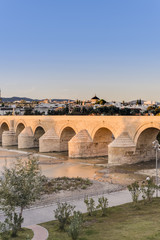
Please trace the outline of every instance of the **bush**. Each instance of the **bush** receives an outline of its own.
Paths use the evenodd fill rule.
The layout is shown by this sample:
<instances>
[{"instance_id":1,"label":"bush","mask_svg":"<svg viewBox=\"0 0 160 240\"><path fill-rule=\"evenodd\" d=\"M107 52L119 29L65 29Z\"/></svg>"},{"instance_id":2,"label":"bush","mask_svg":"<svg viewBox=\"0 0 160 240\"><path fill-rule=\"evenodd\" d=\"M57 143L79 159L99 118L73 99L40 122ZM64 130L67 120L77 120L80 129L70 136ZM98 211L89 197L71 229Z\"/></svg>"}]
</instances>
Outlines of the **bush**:
<instances>
[{"instance_id":1,"label":"bush","mask_svg":"<svg viewBox=\"0 0 160 240\"><path fill-rule=\"evenodd\" d=\"M82 213L81 214L78 210L77 212L75 211L74 210L73 219L72 217L71 223L69 227L68 232L69 236L71 236L72 240L77 240L79 235L80 234L83 222L83 218Z\"/></svg>"},{"instance_id":2,"label":"bush","mask_svg":"<svg viewBox=\"0 0 160 240\"><path fill-rule=\"evenodd\" d=\"M8 225L5 223L0 222L0 239L3 240L9 240L10 238L10 234L9 230L10 230Z\"/></svg>"},{"instance_id":3,"label":"bush","mask_svg":"<svg viewBox=\"0 0 160 240\"><path fill-rule=\"evenodd\" d=\"M156 189L159 187L153 182L153 179L149 179L151 178L148 179L144 182L143 183L141 187L142 195L142 197L145 201L150 202L151 202Z\"/></svg>"},{"instance_id":4,"label":"bush","mask_svg":"<svg viewBox=\"0 0 160 240\"><path fill-rule=\"evenodd\" d=\"M55 217L59 222L59 226L60 230L63 230L64 232L65 226L68 222L69 224L69 218L72 214L75 207L76 206L69 205L71 204L63 203L58 203L58 205L57 203L58 207L54 212L55 213Z\"/></svg>"},{"instance_id":5,"label":"bush","mask_svg":"<svg viewBox=\"0 0 160 240\"><path fill-rule=\"evenodd\" d=\"M128 189L131 194L134 205L136 205L138 201L139 196L141 192L140 186L139 185L137 181L136 181L130 185L127 186Z\"/></svg>"},{"instance_id":6,"label":"bush","mask_svg":"<svg viewBox=\"0 0 160 240\"><path fill-rule=\"evenodd\" d=\"M87 211L89 216L92 216L95 210L95 202L93 198L88 199L88 197L84 199L84 203L85 203L87 207Z\"/></svg>"},{"instance_id":7,"label":"bush","mask_svg":"<svg viewBox=\"0 0 160 240\"><path fill-rule=\"evenodd\" d=\"M98 209L101 209L102 213L102 216L106 216L107 212L108 203L108 199L103 196L103 197L98 198L98 202L99 204L97 206Z\"/></svg>"},{"instance_id":8,"label":"bush","mask_svg":"<svg viewBox=\"0 0 160 240\"><path fill-rule=\"evenodd\" d=\"M9 227L9 228L11 231L11 235L12 237L16 237L17 235L18 230L22 229L21 228L21 224L23 223L23 219L22 216L20 216L15 212L8 211L8 214L6 216L5 222Z\"/></svg>"}]
</instances>

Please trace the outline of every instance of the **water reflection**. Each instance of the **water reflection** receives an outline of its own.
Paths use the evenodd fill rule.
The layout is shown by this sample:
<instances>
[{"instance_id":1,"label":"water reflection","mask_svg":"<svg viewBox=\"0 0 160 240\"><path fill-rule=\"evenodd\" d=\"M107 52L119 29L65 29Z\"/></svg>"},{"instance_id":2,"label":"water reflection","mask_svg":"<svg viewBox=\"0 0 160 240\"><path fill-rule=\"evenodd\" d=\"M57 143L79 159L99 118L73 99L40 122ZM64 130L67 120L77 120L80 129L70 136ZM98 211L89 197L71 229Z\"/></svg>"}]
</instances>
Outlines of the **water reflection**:
<instances>
[{"instance_id":1,"label":"water reflection","mask_svg":"<svg viewBox=\"0 0 160 240\"><path fill-rule=\"evenodd\" d=\"M70 159L66 152L60 153L48 153L42 154L38 153L38 149L32 149L20 151L15 147L9 148L7 150L0 147L0 173L5 165L6 166L9 167L12 163L16 161L16 158L20 158L24 160L28 158L28 154L38 158L40 165L41 170L44 175L51 178L54 177L60 177L64 176L69 177L80 177L93 179L101 181L125 185L129 184L135 180L140 181L144 180L146 176L140 173L139 174L139 170L148 169L155 169L155 161L144 162L130 165L112 166L107 166L107 157L103 157L84 159Z\"/></svg>"},{"instance_id":2,"label":"water reflection","mask_svg":"<svg viewBox=\"0 0 160 240\"><path fill-rule=\"evenodd\" d=\"M25 151L18 151L18 149L14 148L15 149L8 148L7 150L0 147L0 173L5 165L6 166L8 167L10 166L15 162L17 158L21 158L22 160L26 160L30 154L31 155L32 155L38 159L40 164L40 168L43 174L48 177L60 177L64 176L69 177L75 177L79 176L80 177L93 179L98 172L99 171L103 168L105 167L101 166L105 163L106 165L106 160L102 158L103 159L69 159L66 153L55 153L39 154L37 150L38 149L32 149Z\"/></svg>"}]
</instances>

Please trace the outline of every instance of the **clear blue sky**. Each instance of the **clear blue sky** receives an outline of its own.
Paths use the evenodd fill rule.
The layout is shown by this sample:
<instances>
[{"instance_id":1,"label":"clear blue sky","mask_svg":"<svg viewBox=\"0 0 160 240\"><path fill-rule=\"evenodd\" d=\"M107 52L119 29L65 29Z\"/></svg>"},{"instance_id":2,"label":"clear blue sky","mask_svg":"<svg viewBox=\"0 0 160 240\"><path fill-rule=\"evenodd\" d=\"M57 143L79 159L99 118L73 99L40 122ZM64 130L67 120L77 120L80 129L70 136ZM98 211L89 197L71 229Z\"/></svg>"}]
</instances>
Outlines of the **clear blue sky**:
<instances>
[{"instance_id":1,"label":"clear blue sky","mask_svg":"<svg viewBox=\"0 0 160 240\"><path fill-rule=\"evenodd\" d=\"M155 100L160 101L160 0L0 0L0 85L3 97L14 96L23 96L35 98L54 98L89 99L96 93L101 98L108 100L129 100L141 98L148 100Z\"/></svg>"}]
</instances>

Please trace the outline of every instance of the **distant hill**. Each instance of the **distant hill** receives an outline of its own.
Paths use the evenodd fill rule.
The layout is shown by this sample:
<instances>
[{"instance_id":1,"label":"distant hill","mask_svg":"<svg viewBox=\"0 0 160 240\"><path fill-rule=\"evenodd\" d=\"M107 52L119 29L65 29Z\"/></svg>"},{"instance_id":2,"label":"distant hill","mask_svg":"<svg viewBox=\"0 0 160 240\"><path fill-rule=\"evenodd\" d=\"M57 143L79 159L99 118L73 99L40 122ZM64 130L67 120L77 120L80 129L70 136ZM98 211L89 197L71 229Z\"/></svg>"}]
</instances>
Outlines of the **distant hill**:
<instances>
[{"instance_id":1,"label":"distant hill","mask_svg":"<svg viewBox=\"0 0 160 240\"><path fill-rule=\"evenodd\" d=\"M2 101L5 102L10 102L19 101L23 100L32 102L33 101L40 101L45 99L35 99L24 97L17 97L13 96L15 97L6 98L2 98ZM53 101L69 101L67 100L71 101L73 100L67 99L50 99Z\"/></svg>"},{"instance_id":2,"label":"distant hill","mask_svg":"<svg viewBox=\"0 0 160 240\"><path fill-rule=\"evenodd\" d=\"M2 98L2 101L5 102L11 102L24 100L27 101L33 101L33 99L24 97L12 97L8 98ZM37 99L36 99L34 100L39 100Z\"/></svg>"}]
</instances>

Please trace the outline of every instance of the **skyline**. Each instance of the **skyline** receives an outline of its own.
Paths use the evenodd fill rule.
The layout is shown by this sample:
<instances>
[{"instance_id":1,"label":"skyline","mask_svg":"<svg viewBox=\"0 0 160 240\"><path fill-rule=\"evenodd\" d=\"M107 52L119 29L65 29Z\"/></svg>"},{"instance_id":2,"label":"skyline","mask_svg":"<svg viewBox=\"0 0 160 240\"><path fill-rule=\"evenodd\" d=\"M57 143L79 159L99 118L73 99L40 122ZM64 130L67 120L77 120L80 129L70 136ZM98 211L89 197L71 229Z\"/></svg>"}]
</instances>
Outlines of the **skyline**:
<instances>
[{"instance_id":1,"label":"skyline","mask_svg":"<svg viewBox=\"0 0 160 240\"><path fill-rule=\"evenodd\" d=\"M107 1L103 0L82 0L76 2L72 0L64 1L53 0L41 1L43 0L25 1L15 0L14 2L10 0L0 0L0 30L1 34L0 43L0 87L2 91L2 97L21 96L33 98L54 98L85 99L96 95L107 100L126 101L137 99L154 100L159 101L160 73L160 36L159 27L160 17L159 13L160 9L160 2L157 0L136 0L132 1L122 0Z\"/></svg>"},{"instance_id":2,"label":"skyline","mask_svg":"<svg viewBox=\"0 0 160 240\"><path fill-rule=\"evenodd\" d=\"M121 101L111 100L107 99L103 99L99 96L97 96L97 94L94 95L90 97L84 99L80 99L76 98L77 99L65 98L32 98L25 96L12 96L6 97L1 95L3 94L0 94L0 99L4 100L5 103L7 101L5 100L12 99L16 99L13 101L21 100L19 99L28 101L29 99L34 101L39 100L37 101L48 100L46 99L51 100L58 100L56 101L64 100L75 101L79 100L82 101L86 101L86 102L91 100L95 96L99 98L99 100L106 100L106 102L122 102L120 103L124 102L126 103L132 102L136 101L135 102L139 100L143 102L143 101L146 102L151 102L149 101L159 103L158 101L142 99L141 98L137 99L132 99L128 101L123 100Z\"/></svg>"}]
</instances>

